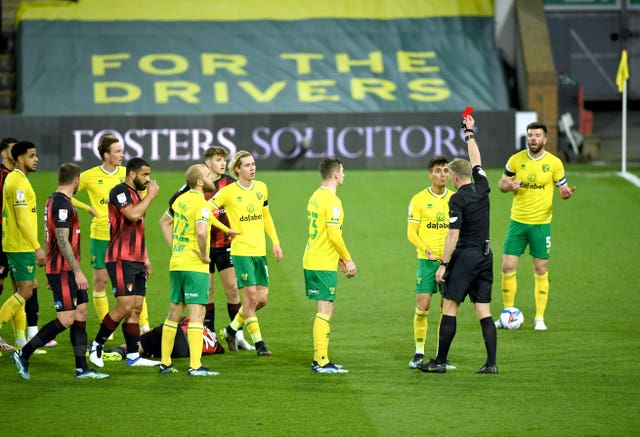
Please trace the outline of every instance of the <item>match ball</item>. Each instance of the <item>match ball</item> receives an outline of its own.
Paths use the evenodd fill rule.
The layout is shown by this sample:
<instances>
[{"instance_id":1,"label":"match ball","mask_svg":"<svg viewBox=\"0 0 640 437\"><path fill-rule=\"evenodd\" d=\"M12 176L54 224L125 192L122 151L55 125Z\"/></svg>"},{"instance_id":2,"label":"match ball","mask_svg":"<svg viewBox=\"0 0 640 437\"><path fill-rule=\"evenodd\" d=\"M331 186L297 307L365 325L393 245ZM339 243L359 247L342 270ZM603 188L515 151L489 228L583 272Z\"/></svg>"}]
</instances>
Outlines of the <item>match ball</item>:
<instances>
[{"instance_id":1,"label":"match ball","mask_svg":"<svg viewBox=\"0 0 640 437\"><path fill-rule=\"evenodd\" d=\"M499 322L501 328L506 329L519 329L524 322L524 316L522 312L518 309L514 307L508 307L503 310L500 315Z\"/></svg>"}]
</instances>

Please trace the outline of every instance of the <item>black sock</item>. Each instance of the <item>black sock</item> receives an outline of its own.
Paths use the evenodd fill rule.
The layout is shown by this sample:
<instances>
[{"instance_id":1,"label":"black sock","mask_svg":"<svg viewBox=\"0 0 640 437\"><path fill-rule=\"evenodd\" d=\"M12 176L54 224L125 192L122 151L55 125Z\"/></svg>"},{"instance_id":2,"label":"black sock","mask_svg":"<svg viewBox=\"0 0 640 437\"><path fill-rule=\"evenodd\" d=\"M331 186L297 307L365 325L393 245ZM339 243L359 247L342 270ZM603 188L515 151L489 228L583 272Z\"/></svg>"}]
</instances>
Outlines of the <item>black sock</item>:
<instances>
[{"instance_id":1,"label":"black sock","mask_svg":"<svg viewBox=\"0 0 640 437\"><path fill-rule=\"evenodd\" d=\"M135 353L139 352L140 335L139 324L135 323L122 323L122 329L125 339L127 349L127 353Z\"/></svg>"},{"instance_id":2,"label":"black sock","mask_svg":"<svg viewBox=\"0 0 640 437\"><path fill-rule=\"evenodd\" d=\"M104 345L111 334L115 331L118 326L119 322L115 322L107 313L103 319L102 323L100 325L98 332L94 341L102 345Z\"/></svg>"},{"instance_id":3,"label":"black sock","mask_svg":"<svg viewBox=\"0 0 640 437\"><path fill-rule=\"evenodd\" d=\"M26 314L27 324L29 326L37 326L38 322L39 306L37 296L37 288L34 288L31 297L27 300L26 300L24 309Z\"/></svg>"},{"instance_id":4,"label":"black sock","mask_svg":"<svg viewBox=\"0 0 640 437\"><path fill-rule=\"evenodd\" d=\"M442 364L446 362L449 350L456 333L457 325L457 318L454 316L443 315L440 322L438 350L436 359L436 363Z\"/></svg>"},{"instance_id":5,"label":"black sock","mask_svg":"<svg viewBox=\"0 0 640 437\"><path fill-rule=\"evenodd\" d=\"M46 324L22 349L21 355L24 360L28 360L35 350L52 340L61 332L66 329L58 319L54 319Z\"/></svg>"},{"instance_id":6,"label":"black sock","mask_svg":"<svg viewBox=\"0 0 640 437\"><path fill-rule=\"evenodd\" d=\"M213 302L211 303L206 304L206 310L205 317L203 323L206 327L214 332L215 332L215 305Z\"/></svg>"},{"instance_id":7,"label":"black sock","mask_svg":"<svg viewBox=\"0 0 640 437\"><path fill-rule=\"evenodd\" d=\"M235 317L239 310L241 306L241 303L233 304L228 303L227 306L229 318L232 321Z\"/></svg>"},{"instance_id":8,"label":"black sock","mask_svg":"<svg viewBox=\"0 0 640 437\"><path fill-rule=\"evenodd\" d=\"M86 322L75 321L70 328L70 339L73 349L76 369L81 369L83 372L89 370L89 368L86 359L87 341Z\"/></svg>"},{"instance_id":9,"label":"black sock","mask_svg":"<svg viewBox=\"0 0 640 437\"><path fill-rule=\"evenodd\" d=\"M491 366L496 365L497 341L497 331L494 322L491 317L486 317L482 319L481 318L480 322L484 339L485 346L487 351L487 358L486 365Z\"/></svg>"}]
</instances>

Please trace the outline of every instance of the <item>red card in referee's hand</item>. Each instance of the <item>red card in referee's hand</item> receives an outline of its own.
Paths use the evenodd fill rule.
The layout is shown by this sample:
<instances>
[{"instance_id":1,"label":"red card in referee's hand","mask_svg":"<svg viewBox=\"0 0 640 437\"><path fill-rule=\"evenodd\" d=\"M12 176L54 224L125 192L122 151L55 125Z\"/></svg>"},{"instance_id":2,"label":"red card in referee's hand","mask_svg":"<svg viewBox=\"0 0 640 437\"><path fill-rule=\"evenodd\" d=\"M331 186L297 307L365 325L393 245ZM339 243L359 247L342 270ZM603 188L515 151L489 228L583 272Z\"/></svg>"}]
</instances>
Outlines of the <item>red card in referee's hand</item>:
<instances>
[{"instance_id":1,"label":"red card in referee's hand","mask_svg":"<svg viewBox=\"0 0 640 437\"><path fill-rule=\"evenodd\" d=\"M462 118L464 118L470 115L473 111L473 107L471 106L467 106L463 112L462 114Z\"/></svg>"}]
</instances>

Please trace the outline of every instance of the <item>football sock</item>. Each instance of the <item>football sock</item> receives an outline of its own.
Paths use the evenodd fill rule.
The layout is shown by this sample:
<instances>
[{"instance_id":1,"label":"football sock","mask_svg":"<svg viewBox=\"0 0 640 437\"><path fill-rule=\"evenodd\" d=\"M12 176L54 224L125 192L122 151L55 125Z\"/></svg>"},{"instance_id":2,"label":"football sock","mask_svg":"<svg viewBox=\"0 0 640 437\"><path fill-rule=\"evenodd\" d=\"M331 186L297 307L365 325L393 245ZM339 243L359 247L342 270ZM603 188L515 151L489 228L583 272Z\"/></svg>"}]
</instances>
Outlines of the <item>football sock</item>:
<instances>
[{"instance_id":1,"label":"football sock","mask_svg":"<svg viewBox=\"0 0 640 437\"><path fill-rule=\"evenodd\" d=\"M162 329L161 352L161 362L163 365L168 366L172 363L171 356L174 345L178 327L179 322L172 321L168 319L165 319Z\"/></svg>"},{"instance_id":2,"label":"football sock","mask_svg":"<svg viewBox=\"0 0 640 437\"><path fill-rule=\"evenodd\" d=\"M20 331L24 334L27 328L27 322L26 315L24 310L24 306L14 313L13 317L13 323L14 329L16 332Z\"/></svg>"},{"instance_id":3,"label":"football sock","mask_svg":"<svg viewBox=\"0 0 640 437\"><path fill-rule=\"evenodd\" d=\"M73 349L76 370L82 372L89 370L89 367L86 358L87 342L86 321L76 321L70 326L70 339Z\"/></svg>"},{"instance_id":4,"label":"football sock","mask_svg":"<svg viewBox=\"0 0 640 437\"><path fill-rule=\"evenodd\" d=\"M231 320L233 320L240 309L242 304L238 303L234 304L228 303L227 306L228 313L230 321Z\"/></svg>"},{"instance_id":5,"label":"football sock","mask_svg":"<svg viewBox=\"0 0 640 437\"><path fill-rule=\"evenodd\" d=\"M414 338L415 346L415 353L420 354L424 354L426 339L428 328L428 311L423 311L416 308L415 311L413 321Z\"/></svg>"},{"instance_id":6,"label":"football sock","mask_svg":"<svg viewBox=\"0 0 640 437\"><path fill-rule=\"evenodd\" d=\"M105 344L109 336L115 331L119 324L119 322L115 322L110 316L108 312L103 319L100 325L98 332L95 337L94 342L101 345Z\"/></svg>"},{"instance_id":7,"label":"football sock","mask_svg":"<svg viewBox=\"0 0 640 437\"><path fill-rule=\"evenodd\" d=\"M192 322L190 321L188 325L188 329L187 334L189 347L190 359L190 368L197 369L202 366L201 362L203 339L203 323Z\"/></svg>"},{"instance_id":8,"label":"football sock","mask_svg":"<svg viewBox=\"0 0 640 437\"><path fill-rule=\"evenodd\" d=\"M496 364L497 338L497 331L494 322L490 316L484 318L480 320L484 341L487 352L487 359L486 363L489 367Z\"/></svg>"},{"instance_id":9,"label":"football sock","mask_svg":"<svg viewBox=\"0 0 640 437\"><path fill-rule=\"evenodd\" d=\"M30 340L38 333L38 329L37 325L35 326L29 325L27 328L27 339Z\"/></svg>"},{"instance_id":10,"label":"football sock","mask_svg":"<svg viewBox=\"0 0 640 437\"><path fill-rule=\"evenodd\" d=\"M457 325L457 320L455 316L442 315L440 322L439 337L438 348L436 360L437 363L442 363L446 362L449 350L456 333Z\"/></svg>"},{"instance_id":11,"label":"football sock","mask_svg":"<svg viewBox=\"0 0 640 437\"><path fill-rule=\"evenodd\" d=\"M28 360L35 350L55 338L58 334L66 329L62 323L57 318L47 323L39 332L38 332L33 337L22 349L21 355L23 359Z\"/></svg>"},{"instance_id":12,"label":"football sock","mask_svg":"<svg viewBox=\"0 0 640 437\"><path fill-rule=\"evenodd\" d=\"M257 316L253 316L246 319L245 324L246 331L251 335L252 340L255 345L258 341L262 341L262 338L259 324ZM237 315L236 318L237 320Z\"/></svg>"},{"instance_id":13,"label":"football sock","mask_svg":"<svg viewBox=\"0 0 640 437\"><path fill-rule=\"evenodd\" d=\"M139 327L143 329L146 333L150 329L149 320L149 316L147 303L146 296L143 299L142 307L139 318L139 324L138 322Z\"/></svg>"},{"instance_id":14,"label":"football sock","mask_svg":"<svg viewBox=\"0 0 640 437\"><path fill-rule=\"evenodd\" d=\"M515 306L515 298L517 290L517 280L516 271L512 271L510 272L502 272L502 278L501 283L502 287L503 307L506 308Z\"/></svg>"},{"instance_id":15,"label":"football sock","mask_svg":"<svg viewBox=\"0 0 640 437\"><path fill-rule=\"evenodd\" d=\"M330 332L330 322L331 316L327 314L316 313L314 320L313 329L314 355L314 359L320 366L324 366L330 361L328 357L328 347Z\"/></svg>"},{"instance_id":16,"label":"football sock","mask_svg":"<svg viewBox=\"0 0 640 437\"><path fill-rule=\"evenodd\" d=\"M106 315L109 311L109 302L105 290L100 291L94 290L93 293L93 303L99 320L102 321Z\"/></svg>"},{"instance_id":17,"label":"football sock","mask_svg":"<svg viewBox=\"0 0 640 437\"><path fill-rule=\"evenodd\" d=\"M212 302L211 303L207 303L205 307L205 311L204 326L205 326L209 329L215 332L215 304L216 303ZM232 317L231 320L233 319Z\"/></svg>"},{"instance_id":18,"label":"football sock","mask_svg":"<svg viewBox=\"0 0 640 437\"><path fill-rule=\"evenodd\" d=\"M231 322L229 326L235 331L237 331L242 328L242 327L246 322L246 321L243 314L243 309L241 306L234 318Z\"/></svg>"},{"instance_id":19,"label":"football sock","mask_svg":"<svg viewBox=\"0 0 640 437\"><path fill-rule=\"evenodd\" d=\"M140 328L138 323L122 323L122 330L127 348L128 356L130 352L131 353L139 353Z\"/></svg>"},{"instance_id":20,"label":"football sock","mask_svg":"<svg viewBox=\"0 0 640 437\"><path fill-rule=\"evenodd\" d=\"M541 274L543 275L534 274L534 279L536 310L535 318L544 318L546 308L548 299L549 287L548 273Z\"/></svg>"},{"instance_id":21,"label":"football sock","mask_svg":"<svg viewBox=\"0 0 640 437\"><path fill-rule=\"evenodd\" d=\"M37 331L39 309L37 288L33 288L31 297L25 302L24 308L26 315L28 327L35 327L35 331L33 334L34 336Z\"/></svg>"},{"instance_id":22,"label":"football sock","mask_svg":"<svg viewBox=\"0 0 640 437\"><path fill-rule=\"evenodd\" d=\"M18 310L23 311L23 307L26 301L18 293L14 293L11 297L6 300L0 309L0 327L1 327L10 320L12 319Z\"/></svg>"}]
</instances>

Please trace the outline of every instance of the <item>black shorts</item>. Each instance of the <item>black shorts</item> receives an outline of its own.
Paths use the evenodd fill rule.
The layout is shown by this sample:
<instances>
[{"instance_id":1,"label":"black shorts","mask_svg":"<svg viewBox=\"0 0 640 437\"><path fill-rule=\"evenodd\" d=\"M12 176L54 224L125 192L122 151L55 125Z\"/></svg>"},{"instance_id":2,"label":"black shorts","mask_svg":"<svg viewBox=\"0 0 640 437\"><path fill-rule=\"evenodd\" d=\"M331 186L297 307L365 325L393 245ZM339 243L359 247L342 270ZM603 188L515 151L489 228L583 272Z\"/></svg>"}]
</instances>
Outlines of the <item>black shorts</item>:
<instances>
[{"instance_id":1,"label":"black shorts","mask_svg":"<svg viewBox=\"0 0 640 437\"><path fill-rule=\"evenodd\" d=\"M444 276L445 282L443 285L443 297L460 303L464 301L465 297L469 295L471 301L475 303L490 303L493 280L493 257L491 252L487 255L483 254L482 248L464 248L455 250Z\"/></svg>"},{"instance_id":2,"label":"black shorts","mask_svg":"<svg viewBox=\"0 0 640 437\"><path fill-rule=\"evenodd\" d=\"M147 333L143 334L140 338L140 344L144 351L144 356L161 357L162 331L162 325L156 327ZM178 327L171 356L174 358L189 357L189 349L188 340L181 326Z\"/></svg>"},{"instance_id":3,"label":"black shorts","mask_svg":"<svg viewBox=\"0 0 640 437\"><path fill-rule=\"evenodd\" d=\"M0 279L6 279L9 274L10 269L9 266L8 259L6 254L1 248L0 251Z\"/></svg>"},{"instance_id":4,"label":"black shorts","mask_svg":"<svg viewBox=\"0 0 640 437\"><path fill-rule=\"evenodd\" d=\"M146 268L143 262L138 262L123 260L121 261L105 263L113 288L113 293L115 297L124 296L130 296L135 295L142 296L146 296Z\"/></svg>"},{"instance_id":5,"label":"black shorts","mask_svg":"<svg viewBox=\"0 0 640 437\"><path fill-rule=\"evenodd\" d=\"M73 272L65 272L61 274L46 274L48 282L52 290L54 305L56 312L69 311L75 310L77 306L88 302L88 295L87 290L79 290L75 280L75 276Z\"/></svg>"},{"instance_id":6,"label":"black shorts","mask_svg":"<svg viewBox=\"0 0 640 437\"><path fill-rule=\"evenodd\" d=\"M216 269L220 272L226 269L234 267L230 251L230 247L225 248L210 248L210 255L211 261L209 265L209 269L210 273L214 273Z\"/></svg>"}]
</instances>

